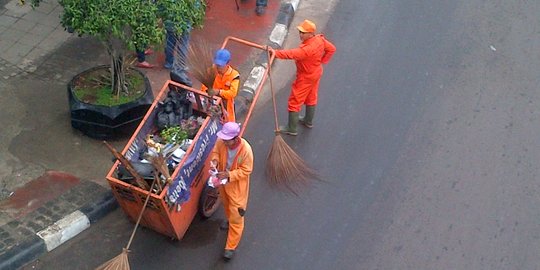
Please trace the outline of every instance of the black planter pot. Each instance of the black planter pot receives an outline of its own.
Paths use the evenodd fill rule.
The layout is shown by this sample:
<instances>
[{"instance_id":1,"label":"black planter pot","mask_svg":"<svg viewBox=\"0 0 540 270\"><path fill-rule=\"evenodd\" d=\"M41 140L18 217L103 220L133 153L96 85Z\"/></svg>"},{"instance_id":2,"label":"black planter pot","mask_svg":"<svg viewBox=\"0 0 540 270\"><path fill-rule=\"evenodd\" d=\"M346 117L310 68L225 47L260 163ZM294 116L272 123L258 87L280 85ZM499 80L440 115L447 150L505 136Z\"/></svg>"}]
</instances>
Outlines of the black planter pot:
<instances>
[{"instance_id":1,"label":"black planter pot","mask_svg":"<svg viewBox=\"0 0 540 270\"><path fill-rule=\"evenodd\" d=\"M76 75L68 84L68 95L71 117L71 123L72 127L81 131L87 136L98 139L108 139L122 137L131 135L145 115L153 102L154 98L150 83L147 77L141 72L137 70L144 78L145 88L145 92L141 97L134 101L116 106L104 106L85 103L77 99L73 92L73 84L79 77L96 70L101 69L108 68L108 66L98 66L82 72Z\"/></svg>"}]
</instances>

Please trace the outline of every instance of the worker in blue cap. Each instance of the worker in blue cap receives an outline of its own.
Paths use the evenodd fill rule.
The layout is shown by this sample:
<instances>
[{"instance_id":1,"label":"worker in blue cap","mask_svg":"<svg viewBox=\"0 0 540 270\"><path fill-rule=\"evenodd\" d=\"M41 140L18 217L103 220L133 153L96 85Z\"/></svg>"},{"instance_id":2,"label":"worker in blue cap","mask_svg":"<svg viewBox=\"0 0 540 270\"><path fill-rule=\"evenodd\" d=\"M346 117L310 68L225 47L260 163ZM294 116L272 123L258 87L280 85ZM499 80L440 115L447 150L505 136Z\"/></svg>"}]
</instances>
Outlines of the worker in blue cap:
<instances>
[{"instance_id":1,"label":"worker in blue cap","mask_svg":"<svg viewBox=\"0 0 540 270\"><path fill-rule=\"evenodd\" d=\"M231 53L226 49L221 49L216 52L213 60L217 73L211 89L208 89L208 94L212 96L216 95L220 97L224 103L227 112L226 119L227 122L235 122L234 100L238 92L240 81L240 73L229 64L231 57Z\"/></svg>"}]
</instances>

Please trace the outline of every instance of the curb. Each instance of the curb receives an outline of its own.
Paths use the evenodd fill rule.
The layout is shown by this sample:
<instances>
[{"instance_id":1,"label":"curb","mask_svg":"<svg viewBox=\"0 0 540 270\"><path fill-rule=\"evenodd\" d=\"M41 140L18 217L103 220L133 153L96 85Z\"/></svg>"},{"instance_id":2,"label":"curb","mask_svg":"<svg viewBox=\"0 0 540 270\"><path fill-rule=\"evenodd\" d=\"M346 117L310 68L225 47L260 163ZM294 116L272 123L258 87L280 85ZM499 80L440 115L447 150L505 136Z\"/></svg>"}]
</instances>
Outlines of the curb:
<instances>
[{"instance_id":1,"label":"curb","mask_svg":"<svg viewBox=\"0 0 540 270\"><path fill-rule=\"evenodd\" d=\"M256 93L259 88L268 65L267 60L267 55L262 51L259 55L258 60L244 83L240 89L235 101L235 111L237 115L244 117L248 110ZM281 48L286 37L291 23L301 0L286 0L281 3L280 9L273 28L267 41L267 45L276 48Z\"/></svg>"},{"instance_id":2,"label":"curb","mask_svg":"<svg viewBox=\"0 0 540 270\"><path fill-rule=\"evenodd\" d=\"M0 256L0 270L17 269L38 258L42 255L52 250L77 235L81 232L90 227L90 224L95 222L116 208L118 205L112 194L112 191L101 192L99 199L87 204L44 229L31 236L30 239L9 250Z\"/></svg>"}]
</instances>

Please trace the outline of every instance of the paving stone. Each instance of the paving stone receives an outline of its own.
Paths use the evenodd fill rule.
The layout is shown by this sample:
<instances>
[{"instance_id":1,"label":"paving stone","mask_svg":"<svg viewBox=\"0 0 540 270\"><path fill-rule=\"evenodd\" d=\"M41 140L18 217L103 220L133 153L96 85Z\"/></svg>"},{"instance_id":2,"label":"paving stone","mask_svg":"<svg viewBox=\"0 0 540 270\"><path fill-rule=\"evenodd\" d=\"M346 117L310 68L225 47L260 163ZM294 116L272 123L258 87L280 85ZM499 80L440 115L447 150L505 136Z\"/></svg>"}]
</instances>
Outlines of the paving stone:
<instances>
[{"instance_id":1,"label":"paving stone","mask_svg":"<svg viewBox=\"0 0 540 270\"><path fill-rule=\"evenodd\" d=\"M13 246L11 245L15 244L15 240L12 238L6 238L4 241L4 243L8 246Z\"/></svg>"},{"instance_id":2,"label":"paving stone","mask_svg":"<svg viewBox=\"0 0 540 270\"><path fill-rule=\"evenodd\" d=\"M33 233L32 231L28 229L23 227L19 227L17 231L18 236L25 236L29 235Z\"/></svg>"},{"instance_id":3,"label":"paving stone","mask_svg":"<svg viewBox=\"0 0 540 270\"><path fill-rule=\"evenodd\" d=\"M36 24L35 27L29 30L28 33L35 35L39 35L47 37L47 36L55 30L55 27L45 25L41 24Z\"/></svg>"},{"instance_id":4,"label":"paving stone","mask_svg":"<svg viewBox=\"0 0 540 270\"><path fill-rule=\"evenodd\" d=\"M25 14L22 18L29 21L36 23L43 24L45 24L45 22L48 18L48 14L34 12L30 12L30 13ZM51 23L47 23L48 26Z\"/></svg>"},{"instance_id":5,"label":"paving stone","mask_svg":"<svg viewBox=\"0 0 540 270\"><path fill-rule=\"evenodd\" d=\"M12 48L9 49L12 50L13 50L15 46L17 48L17 52L19 56L23 57L27 55L34 47L35 46L30 45L22 44L18 42L19 43L14 44Z\"/></svg>"},{"instance_id":6,"label":"paving stone","mask_svg":"<svg viewBox=\"0 0 540 270\"><path fill-rule=\"evenodd\" d=\"M6 50L10 48L14 45L16 41L6 40L2 39L1 41L0 39L0 48L2 48L2 50ZM0 56L1 58L1 54Z\"/></svg>"},{"instance_id":7,"label":"paving stone","mask_svg":"<svg viewBox=\"0 0 540 270\"><path fill-rule=\"evenodd\" d=\"M8 228L15 228L20 227L18 226L22 224L17 220L15 220L10 222L6 225L10 227Z\"/></svg>"},{"instance_id":8,"label":"paving stone","mask_svg":"<svg viewBox=\"0 0 540 270\"><path fill-rule=\"evenodd\" d=\"M17 18L8 16L6 15L2 15L4 16L0 16L0 26L8 27L14 24L17 20Z\"/></svg>"},{"instance_id":9,"label":"paving stone","mask_svg":"<svg viewBox=\"0 0 540 270\"><path fill-rule=\"evenodd\" d=\"M63 218L64 216L60 214L54 214L51 216L52 220L57 221Z\"/></svg>"},{"instance_id":10,"label":"paving stone","mask_svg":"<svg viewBox=\"0 0 540 270\"><path fill-rule=\"evenodd\" d=\"M12 29L15 29L23 32L27 32L33 28L34 28L37 23L23 19L19 19L12 25L11 26Z\"/></svg>"},{"instance_id":11,"label":"paving stone","mask_svg":"<svg viewBox=\"0 0 540 270\"><path fill-rule=\"evenodd\" d=\"M2 32L2 40L16 41L18 40L25 35L25 32L15 29L8 27L9 28Z\"/></svg>"},{"instance_id":12,"label":"paving stone","mask_svg":"<svg viewBox=\"0 0 540 270\"><path fill-rule=\"evenodd\" d=\"M31 221L27 223L27 227L28 225L29 227L34 233L40 231L43 227L41 225Z\"/></svg>"},{"instance_id":13,"label":"paving stone","mask_svg":"<svg viewBox=\"0 0 540 270\"><path fill-rule=\"evenodd\" d=\"M19 1L9 1L4 7L6 10L3 15L6 15L19 18L27 14L32 12L32 7L29 5L22 5L24 6L19 5Z\"/></svg>"},{"instance_id":14,"label":"paving stone","mask_svg":"<svg viewBox=\"0 0 540 270\"><path fill-rule=\"evenodd\" d=\"M68 39L69 39L70 35L66 33L66 34L62 33L55 29L49 36L40 42L37 46L38 47L44 50L51 51L60 46Z\"/></svg>"},{"instance_id":15,"label":"paving stone","mask_svg":"<svg viewBox=\"0 0 540 270\"><path fill-rule=\"evenodd\" d=\"M57 5L54 10L49 13L49 16L53 17L57 17L60 22L62 20L60 19L62 15L64 10L62 6L58 5Z\"/></svg>"},{"instance_id":16,"label":"paving stone","mask_svg":"<svg viewBox=\"0 0 540 270\"><path fill-rule=\"evenodd\" d=\"M53 10L55 10L58 5L59 7L58 3L48 2L43 2L33 11L46 14L50 14Z\"/></svg>"},{"instance_id":17,"label":"paving stone","mask_svg":"<svg viewBox=\"0 0 540 270\"><path fill-rule=\"evenodd\" d=\"M37 23L41 24L55 27L59 25L60 25L60 18L57 17L57 14L51 12L50 14L39 13L37 12L33 12L23 16L23 20L24 19Z\"/></svg>"},{"instance_id":18,"label":"paving stone","mask_svg":"<svg viewBox=\"0 0 540 270\"><path fill-rule=\"evenodd\" d=\"M22 37L16 42L26 45L29 45L33 47L35 47L43 41L46 37L41 35L26 35Z\"/></svg>"},{"instance_id":19,"label":"paving stone","mask_svg":"<svg viewBox=\"0 0 540 270\"><path fill-rule=\"evenodd\" d=\"M46 60L47 52L47 51L37 47L35 48L34 48L26 55L24 60L22 61L28 61L27 65L23 68L24 70L29 72L33 72Z\"/></svg>"}]
</instances>

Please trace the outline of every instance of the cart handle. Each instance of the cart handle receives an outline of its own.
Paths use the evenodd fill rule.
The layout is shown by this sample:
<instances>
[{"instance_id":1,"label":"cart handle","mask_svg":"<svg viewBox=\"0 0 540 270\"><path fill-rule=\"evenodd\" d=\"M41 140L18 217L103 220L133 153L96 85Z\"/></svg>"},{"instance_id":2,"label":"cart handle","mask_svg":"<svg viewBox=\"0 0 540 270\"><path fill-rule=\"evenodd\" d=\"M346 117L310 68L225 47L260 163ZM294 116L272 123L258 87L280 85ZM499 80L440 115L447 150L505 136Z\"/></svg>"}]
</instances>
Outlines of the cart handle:
<instances>
[{"instance_id":1,"label":"cart handle","mask_svg":"<svg viewBox=\"0 0 540 270\"><path fill-rule=\"evenodd\" d=\"M254 108L258 99L262 88L265 82L269 75L270 68L269 68L272 64L275 58L275 52L272 50L268 50L269 46L265 46L249 41L235 37L231 36L227 36L224 41L221 47L222 49L225 48L230 41L235 42L252 47L265 51L269 53L268 62L264 72L263 77L260 83L255 91L254 97L251 103L247 114L243 124L241 127L240 135L238 136L242 136L245 130L248 122L252 114Z\"/></svg>"}]
</instances>

